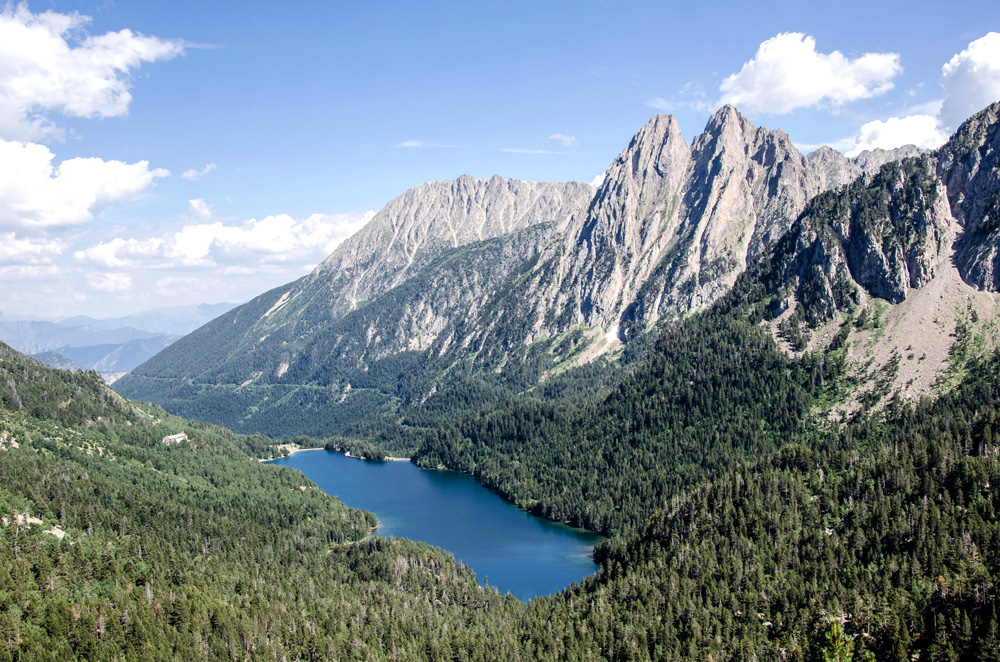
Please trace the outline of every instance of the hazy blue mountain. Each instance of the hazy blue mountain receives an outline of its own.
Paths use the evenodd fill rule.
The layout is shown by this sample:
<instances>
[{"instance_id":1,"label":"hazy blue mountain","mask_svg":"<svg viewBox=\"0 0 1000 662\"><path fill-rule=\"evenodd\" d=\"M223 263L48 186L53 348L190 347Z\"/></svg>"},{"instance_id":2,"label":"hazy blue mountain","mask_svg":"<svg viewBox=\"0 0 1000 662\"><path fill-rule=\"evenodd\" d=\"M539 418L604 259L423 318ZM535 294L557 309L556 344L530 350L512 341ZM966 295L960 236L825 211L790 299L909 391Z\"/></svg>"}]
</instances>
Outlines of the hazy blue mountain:
<instances>
[{"instance_id":1,"label":"hazy blue mountain","mask_svg":"<svg viewBox=\"0 0 1000 662\"><path fill-rule=\"evenodd\" d=\"M126 316L100 319L82 315L65 318L57 323L62 326L86 326L110 330L126 327L130 327L156 333L182 335L187 334L211 320L240 304L222 302L214 304L196 304L156 308Z\"/></svg>"}]
</instances>

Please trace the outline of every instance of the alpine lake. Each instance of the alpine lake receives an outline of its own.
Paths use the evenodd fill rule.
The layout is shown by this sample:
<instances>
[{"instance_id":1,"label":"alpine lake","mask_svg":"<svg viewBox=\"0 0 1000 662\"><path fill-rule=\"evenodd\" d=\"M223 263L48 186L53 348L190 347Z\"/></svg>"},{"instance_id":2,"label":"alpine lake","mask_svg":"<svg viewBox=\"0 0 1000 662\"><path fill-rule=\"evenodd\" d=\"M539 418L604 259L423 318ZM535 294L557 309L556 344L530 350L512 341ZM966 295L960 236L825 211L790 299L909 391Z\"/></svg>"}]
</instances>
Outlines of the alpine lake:
<instances>
[{"instance_id":1,"label":"alpine lake","mask_svg":"<svg viewBox=\"0 0 1000 662\"><path fill-rule=\"evenodd\" d=\"M362 461L337 451L314 450L297 452L271 463L299 470L328 494L336 496L348 506L373 512L379 520L376 535L401 537L424 542L445 549L474 571L480 583L527 601L539 596L554 594L598 571L592 555L594 545L604 538L598 535L534 516L507 502L469 475L447 470L424 470L407 461Z\"/></svg>"}]
</instances>

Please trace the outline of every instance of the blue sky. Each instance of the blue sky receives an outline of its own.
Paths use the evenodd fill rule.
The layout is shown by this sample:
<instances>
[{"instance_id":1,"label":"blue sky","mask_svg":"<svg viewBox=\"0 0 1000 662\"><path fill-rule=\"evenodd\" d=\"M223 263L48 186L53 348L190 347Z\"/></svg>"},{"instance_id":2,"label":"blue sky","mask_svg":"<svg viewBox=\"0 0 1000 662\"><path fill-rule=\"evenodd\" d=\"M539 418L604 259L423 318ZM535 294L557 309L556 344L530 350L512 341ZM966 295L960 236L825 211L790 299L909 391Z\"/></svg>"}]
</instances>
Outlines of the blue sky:
<instances>
[{"instance_id":1,"label":"blue sky","mask_svg":"<svg viewBox=\"0 0 1000 662\"><path fill-rule=\"evenodd\" d=\"M245 299L304 274L385 202L420 182L467 175L593 181L655 112L673 112L690 141L721 101L733 101L755 124L784 129L804 149L828 143L846 152L905 140L931 146L943 139L962 110L1000 98L1000 10L994 2L964 2L960 12L941 3L837 3L787 3L543 2L204 3L42 2L5 6L2 28L25 39L0 38L0 138L7 166L0 166L0 312L47 317L83 313L110 317L160 305ZM36 68L29 81L11 73Z\"/></svg>"}]
</instances>

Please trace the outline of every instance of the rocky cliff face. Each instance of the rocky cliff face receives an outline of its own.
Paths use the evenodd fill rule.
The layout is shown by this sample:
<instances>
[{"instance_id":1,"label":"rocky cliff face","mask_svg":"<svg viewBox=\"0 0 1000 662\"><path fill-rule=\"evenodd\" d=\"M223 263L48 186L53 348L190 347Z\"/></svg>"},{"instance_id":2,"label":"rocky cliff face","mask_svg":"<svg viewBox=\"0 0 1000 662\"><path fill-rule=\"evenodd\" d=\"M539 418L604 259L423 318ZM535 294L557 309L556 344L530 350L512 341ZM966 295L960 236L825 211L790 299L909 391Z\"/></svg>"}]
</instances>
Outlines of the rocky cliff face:
<instances>
[{"instance_id":1,"label":"rocky cliff face","mask_svg":"<svg viewBox=\"0 0 1000 662\"><path fill-rule=\"evenodd\" d=\"M760 262L755 277L767 283L772 293L778 294L774 304L779 313L801 303L804 316L813 323L831 319L836 311L848 312L869 295L897 304L932 280L943 255L950 255L964 283L978 290L1000 291L998 256L1000 249L1000 193L1000 103L994 104L967 121L947 144L933 153L884 164L875 175L864 174L847 187L817 196L775 249Z\"/></svg>"},{"instance_id":2,"label":"rocky cliff face","mask_svg":"<svg viewBox=\"0 0 1000 662\"><path fill-rule=\"evenodd\" d=\"M826 147L803 157L783 131L755 127L732 106L725 106L711 117L704 131L688 147L674 118L658 115L642 128L610 168L585 218L569 232L563 292L570 293L560 305L578 306L575 321L590 326L620 330L623 337L640 330L667 314L685 313L706 307L723 295L763 248L784 234L812 196L838 186L916 149L866 152L851 160Z\"/></svg>"},{"instance_id":3,"label":"rocky cliff face","mask_svg":"<svg viewBox=\"0 0 1000 662\"><path fill-rule=\"evenodd\" d=\"M564 226L573 215L584 211L595 191L590 185L579 183L541 183L495 177L485 180L478 180L466 175L453 180L426 183L413 188L393 200L360 231L346 241L290 293L290 298L302 294L322 297L333 316L342 314L357 305L397 286L428 264L445 250L509 234L545 221Z\"/></svg>"},{"instance_id":4,"label":"rocky cliff face","mask_svg":"<svg viewBox=\"0 0 1000 662\"><path fill-rule=\"evenodd\" d=\"M938 173L946 186L951 209L963 228L956 256L957 265L965 281L979 289L995 292L1000 291L1000 166L1000 101L985 109L963 124L957 133L938 153Z\"/></svg>"},{"instance_id":5,"label":"rocky cliff face","mask_svg":"<svg viewBox=\"0 0 1000 662\"><path fill-rule=\"evenodd\" d=\"M493 394L523 392L551 372L584 362L656 324L663 317L704 308L726 293L744 269L782 237L813 195L845 183L892 157L889 153L867 154L852 160L825 148L803 157L784 132L755 127L730 106L713 114L704 132L688 145L673 117L656 115L613 162L599 190L580 184L541 184L501 179L477 180L467 177L415 187L394 201L307 277L263 295L179 341L116 385L124 394L165 403L191 416L219 411L212 420L240 429L283 435L301 432L324 435L421 403L444 387L475 382ZM887 273L904 278L903 288L921 278L920 243L878 249L890 266L879 270L877 250L843 258L878 281ZM904 275L894 271L899 250L909 256Z\"/></svg>"},{"instance_id":6,"label":"rocky cliff face","mask_svg":"<svg viewBox=\"0 0 1000 662\"><path fill-rule=\"evenodd\" d=\"M845 188L815 197L791 229L759 263L752 277L766 284L775 296L771 308L776 315L801 303L804 318L814 323L828 321L837 311L848 312L863 301L862 291L893 303L903 302L911 289L923 287L932 278L940 256L948 249L953 238L952 219L944 187L936 178L933 157L926 156L884 166L876 176L863 176Z\"/></svg>"}]
</instances>

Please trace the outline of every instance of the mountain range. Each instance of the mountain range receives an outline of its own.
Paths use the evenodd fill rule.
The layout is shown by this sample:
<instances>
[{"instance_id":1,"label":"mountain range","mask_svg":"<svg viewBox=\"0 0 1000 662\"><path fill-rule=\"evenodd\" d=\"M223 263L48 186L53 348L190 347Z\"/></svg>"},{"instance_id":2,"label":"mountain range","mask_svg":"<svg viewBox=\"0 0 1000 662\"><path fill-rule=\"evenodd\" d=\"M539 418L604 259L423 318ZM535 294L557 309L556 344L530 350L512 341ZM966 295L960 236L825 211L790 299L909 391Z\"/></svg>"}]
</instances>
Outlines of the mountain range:
<instances>
[{"instance_id":1,"label":"mountain range","mask_svg":"<svg viewBox=\"0 0 1000 662\"><path fill-rule=\"evenodd\" d=\"M119 396L91 373L57 371L0 345L0 659L156 659L783 660L1000 661L1000 354L997 327L1000 190L1000 101L967 120L947 144L934 152L879 154L852 161L825 149L802 158L782 133L754 128L732 108L722 108L689 147L676 135L671 118L654 117L615 163L602 187L463 179L418 186L309 276L237 307L173 344L122 381L123 389L158 391L172 407L254 428L310 431L370 456L400 447L421 467L462 470L527 511L608 535L593 551L599 573L558 593L525 603L479 586L469 570L440 548L374 534L375 515L348 508L297 472L256 461L281 452L282 444L260 434L242 435Z\"/></svg>"},{"instance_id":2,"label":"mountain range","mask_svg":"<svg viewBox=\"0 0 1000 662\"><path fill-rule=\"evenodd\" d=\"M615 381L611 375L642 356L661 329L690 313L707 308L730 290L738 276L781 239L816 195L877 176L883 166L920 156L915 147L867 152L850 159L827 147L802 155L783 131L755 127L732 106L724 106L710 118L703 133L688 144L672 116L655 115L612 163L598 189L579 183L543 184L501 179L475 180L469 177L417 186L394 200L310 274L232 310L171 346L116 384L123 394L160 403L179 413L217 422L241 431L290 436L372 438L397 452L412 452L419 443L407 421L426 420L424 412L473 411L479 405L455 402L457 392L472 392L483 407L519 394L601 388Z\"/></svg>"},{"instance_id":3,"label":"mountain range","mask_svg":"<svg viewBox=\"0 0 1000 662\"><path fill-rule=\"evenodd\" d=\"M63 369L96 370L110 383L156 354L180 337L235 306L237 304L219 303L152 309L125 317L99 319L83 315L64 318L56 322L34 319L22 319L12 315L0 315L0 339L19 351L26 353L51 366Z\"/></svg>"}]
</instances>

